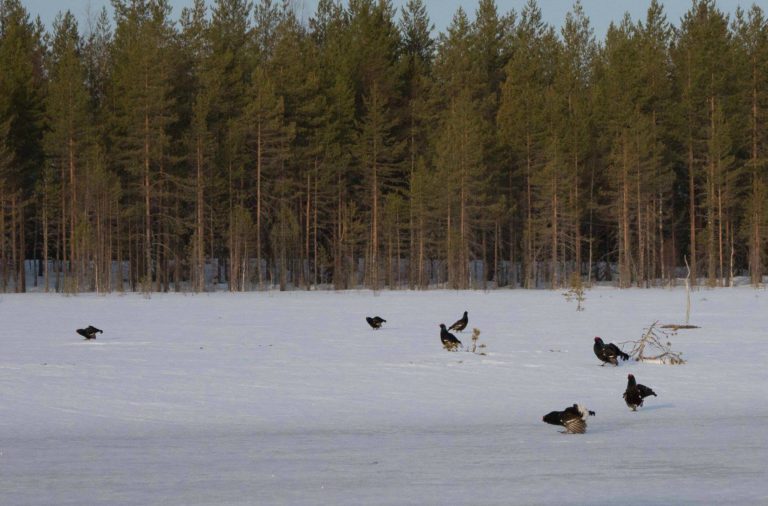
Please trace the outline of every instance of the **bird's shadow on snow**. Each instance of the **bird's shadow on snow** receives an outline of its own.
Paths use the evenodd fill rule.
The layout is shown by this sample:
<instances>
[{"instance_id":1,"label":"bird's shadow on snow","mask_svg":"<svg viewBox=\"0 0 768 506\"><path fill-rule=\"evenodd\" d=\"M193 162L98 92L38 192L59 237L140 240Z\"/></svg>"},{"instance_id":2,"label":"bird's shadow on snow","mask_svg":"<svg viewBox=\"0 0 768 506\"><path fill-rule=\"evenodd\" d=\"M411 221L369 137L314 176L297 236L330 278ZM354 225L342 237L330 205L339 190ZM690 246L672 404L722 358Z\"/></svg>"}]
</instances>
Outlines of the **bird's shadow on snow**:
<instances>
[{"instance_id":1,"label":"bird's shadow on snow","mask_svg":"<svg viewBox=\"0 0 768 506\"><path fill-rule=\"evenodd\" d=\"M674 408L675 406L674 404L668 403L666 404L655 405L649 406L644 406L639 410L646 411L651 411L655 410L664 409Z\"/></svg>"}]
</instances>

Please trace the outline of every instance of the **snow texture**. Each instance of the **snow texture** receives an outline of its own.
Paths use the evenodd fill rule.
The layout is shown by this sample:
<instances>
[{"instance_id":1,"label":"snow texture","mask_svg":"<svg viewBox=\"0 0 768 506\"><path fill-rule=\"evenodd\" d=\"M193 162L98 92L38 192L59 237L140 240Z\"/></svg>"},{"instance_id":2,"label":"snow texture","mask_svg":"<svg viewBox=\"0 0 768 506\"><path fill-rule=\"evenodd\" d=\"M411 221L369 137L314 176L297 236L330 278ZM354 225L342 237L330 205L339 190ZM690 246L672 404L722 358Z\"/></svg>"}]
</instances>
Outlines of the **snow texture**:
<instances>
[{"instance_id":1,"label":"snow texture","mask_svg":"<svg viewBox=\"0 0 768 506\"><path fill-rule=\"evenodd\" d=\"M629 362L602 367L592 351L594 335L616 343L639 339L649 323L684 323L685 297L683 289L623 290L599 288L588 291L583 313L556 291L501 290L489 292L271 292L238 294L86 295L5 294L0 299L0 505L145 505L149 504L284 505L736 504L768 504L768 368L768 292L741 288L694 291L691 323L702 327L672 335L673 348L681 351L688 364L675 366ZM443 351L437 325L454 321L469 310L468 330L456 336L469 345L472 327L478 327L488 355ZM595 411L585 435L566 435L540 418L578 402ZM633 414L622 397L629 372L658 393ZM86 342L74 330L92 323L105 332ZM363 317L377 314L388 320L381 330L373 331Z\"/></svg>"}]
</instances>

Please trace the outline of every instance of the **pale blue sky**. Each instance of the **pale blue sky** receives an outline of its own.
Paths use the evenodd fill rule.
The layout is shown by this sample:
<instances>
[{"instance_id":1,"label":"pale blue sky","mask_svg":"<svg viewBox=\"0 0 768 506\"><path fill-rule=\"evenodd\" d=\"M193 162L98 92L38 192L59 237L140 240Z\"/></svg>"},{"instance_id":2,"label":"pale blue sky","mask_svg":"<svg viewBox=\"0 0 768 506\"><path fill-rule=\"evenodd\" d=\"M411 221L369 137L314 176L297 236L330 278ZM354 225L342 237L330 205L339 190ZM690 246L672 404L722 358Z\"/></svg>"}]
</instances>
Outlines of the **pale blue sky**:
<instances>
[{"instance_id":1,"label":"pale blue sky","mask_svg":"<svg viewBox=\"0 0 768 506\"><path fill-rule=\"evenodd\" d=\"M612 20L617 21L623 17L624 12L629 12L634 19L643 18L651 0L582 0L585 10L591 21L598 38L602 38ZM109 0L22 0L32 17L38 14L49 28L58 11L71 10L84 26L89 10L97 14L103 6L110 6ZM443 31L449 23L457 8L461 5L472 17L477 5L477 0L425 0L429 15L438 31ZM559 28L563 23L566 13L571 9L573 2L569 0L538 0L546 21ZM691 7L691 0L668 0L663 2L668 19L677 26L681 17ZM732 14L739 5L746 10L753 4L753 0L718 0L717 4L721 10ZM527 0L497 0L497 5L501 14L513 9L519 12ZM317 0L295 0L301 16L307 20L312 14L317 4ZM193 0L170 0L173 7L173 18L178 19L182 8L192 5ZM768 11L768 0L757 0L758 4ZM396 6L403 5L406 0L392 0ZM212 5L213 0L207 0L208 5Z\"/></svg>"}]
</instances>

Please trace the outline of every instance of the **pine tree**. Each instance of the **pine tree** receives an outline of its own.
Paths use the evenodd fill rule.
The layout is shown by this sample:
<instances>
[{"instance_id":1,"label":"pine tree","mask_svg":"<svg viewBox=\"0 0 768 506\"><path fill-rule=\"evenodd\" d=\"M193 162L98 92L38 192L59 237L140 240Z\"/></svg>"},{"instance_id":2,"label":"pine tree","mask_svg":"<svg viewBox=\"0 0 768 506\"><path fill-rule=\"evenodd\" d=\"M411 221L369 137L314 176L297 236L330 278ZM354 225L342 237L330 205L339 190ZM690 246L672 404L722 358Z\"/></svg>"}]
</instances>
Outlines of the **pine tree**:
<instances>
[{"instance_id":1,"label":"pine tree","mask_svg":"<svg viewBox=\"0 0 768 506\"><path fill-rule=\"evenodd\" d=\"M125 0L116 0L114 4L116 15L116 28L112 58L114 62L111 87L113 109L112 122L112 142L116 164L123 170L126 177L129 202L128 209L133 219L130 227L140 233L141 240L132 260L132 282L140 281L144 289L150 289L153 280L160 282L159 270L161 266L156 249L161 243L155 238L162 231L158 209L160 204L156 190L165 175L169 152L168 127L173 118L172 84L170 78L172 33L169 19L170 7L166 0L137 0L127 4Z\"/></svg>"},{"instance_id":2,"label":"pine tree","mask_svg":"<svg viewBox=\"0 0 768 506\"><path fill-rule=\"evenodd\" d=\"M116 288L122 291L124 287L123 259L125 251L123 234L121 228L121 208L120 200L122 193L121 183L110 162L112 155L109 129L105 127L109 122L111 104L109 103L112 63L111 58L112 30L106 8L102 8L96 20L88 19L80 56L80 60L85 72L85 82L88 98L88 115L91 123L87 129L88 144L83 157L87 192L84 211L89 217L89 238L86 246L91 250L86 261L90 267L90 285L98 291L106 292ZM117 265L116 276L112 274Z\"/></svg>"},{"instance_id":3,"label":"pine tree","mask_svg":"<svg viewBox=\"0 0 768 506\"><path fill-rule=\"evenodd\" d=\"M18 0L1 0L0 5L0 98L0 151L2 158L0 164L0 218L0 265L3 289L8 286L9 280L13 276L15 292L26 291L25 259L28 252L26 226L30 213L29 203L35 182L43 167L42 135L44 127L44 111L42 26L30 22L28 13Z\"/></svg>"},{"instance_id":4,"label":"pine tree","mask_svg":"<svg viewBox=\"0 0 768 506\"><path fill-rule=\"evenodd\" d=\"M211 49L207 36L208 24L204 0L196 0L192 8L183 10L181 40L182 52L185 56L189 93L185 98L191 107L188 113L189 119L186 148L189 168L194 176L188 186L194 194L192 207L193 211L189 276L192 288L196 293L205 290L206 276L205 270L206 260L206 230L210 228L211 206L206 198L212 190L213 178L212 158L214 140L209 125L213 96L211 85L208 81L210 77L207 67L211 57Z\"/></svg>"},{"instance_id":5,"label":"pine tree","mask_svg":"<svg viewBox=\"0 0 768 506\"><path fill-rule=\"evenodd\" d=\"M631 22L627 15L621 25L609 27L606 39L604 81L605 109L608 113L607 133L611 140L610 161L612 175L609 180L615 188L614 193L615 204L613 207L617 226L619 286L624 287L630 286L633 280L632 235L634 221L631 216L638 211L635 208L634 190L639 166L638 146L634 141L638 126L637 107L639 89L637 72L633 62L637 61L637 42Z\"/></svg>"},{"instance_id":6,"label":"pine tree","mask_svg":"<svg viewBox=\"0 0 768 506\"><path fill-rule=\"evenodd\" d=\"M503 203L513 204L510 193L511 171L505 170L504 155L495 127L499 106L504 70L512 52L512 37L515 30L516 16L514 10L504 16L499 14L495 0L480 0L472 26L473 37L472 54L477 61L481 86L477 93L484 121L488 127L484 132L483 162L488 171L488 177L494 186L507 189L507 193L494 199L489 196L489 203L494 200L493 211L484 216L478 235L481 239L479 260L482 260L483 270L482 286L485 287L491 274L495 276L497 262L493 262L494 269L489 267L488 256L489 250L487 236L492 236L494 256L498 261L498 254L501 250L501 224L499 220L508 214L510 210L498 208ZM515 230L510 228L510 242Z\"/></svg>"},{"instance_id":7,"label":"pine tree","mask_svg":"<svg viewBox=\"0 0 768 506\"><path fill-rule=\"evenodd\" d=\"M83 175L86 152L91 142L89 129L92 122L89 93L85 86L85 68L82 61L81 41L74 16L68 11L54 22L55 33L52 42L50 61L48 66L49 78L46 106L49 126L45 137L46 153L48 158L57 169L60 188L61 207L59 214L63 265L69 265L71 278L65 289L78 292L84 276L84 252L79 250L83 237L76 237L86 223L83 211L87 203L83 202L87 181Z\"/></svg>"},{"instance_id":8,"label":"pine tree","mask_svg":"<svg viewBox=\"0 0 768 506\"><path fill-rule=\"evenodd\" d=\"M222 223L218 234L226 241L219 241L219 248L214 248L213 256L227 259L225 263L219 262L218 278L228 280L230 290L244 290L243 281L249 278L247 262L245 258L251 230L244 223L244 210L249 190L248 183L251 179L248 172L247 137L248 128L244 121L246 88L254 63L249 51L253 47L251 17L252 3L246 0L216 0L211 10L211 18L208 33L211 55L207 67L208 74L205 80L210 83L211 97L209 127L214 140L213 162L222 188L224 198L217 205L216 216Z\"/></svg>"},{"instance_id":9,"label":"pine tree","mask_svg":"<svg viewBox=\"0 0 768 506\"><path fill-rule=\"evenodd\" d=\"M487 204L487 169L484 163L483 150L483 139L488 126L483 120L478 102L472 98L469 90L462 90L451 102L443 115L440 131L436 144L437 153L436 160L445 193L447 220L448 281L454 288L466 288L470 287L469 262L475 259L471 246L476 243L480 220L484 218L484 208Z\"/></svg>"},{"instance_id":10,"label":"pine tree","mask_svg":"<svg viewBox=\"0 0 768 506\"><path fill-rule=\"evenodd\" d=\"M434 42L430 32L434 29L422 0L409 0L402 10L400 26L404 45L403 56L406 67L405 73L407 110L407 144L408 190L411 196L409 200L408 215L409 246L408 250L409 266L409 287L425 286L426 282L424 270L425 252L425 221L421 212L422 202L414 198L422 193L415 188L417 167L421 159L424 171L424 160L428 156L430 127L434 120L433 102L430 98L430 91L433 87L432 66L434 55Z\"/></svg>"},{"instance_id":11,"label":"pine tree","mask_svg":"<svg viewBox=\"0 0 768 506\"><path fill-rule=\"evenodd\" d=\"M402 153L402 141L395 135L399 117L395 112L400 98L399 93L402 74L398 61L399 33L393 19L394 11L390 4L385 2L375 3L370 0L355 0L349 6L351 48L350 61L356 81L357 120L354 153L354 160L362 189L361 198L369 217L369 229L366 242L366 265L365 283L375 290L380 287L381 229L381 202L384 192L396 190L391 186L393 173L401 161Z\"/></svg>"},{"instance_id":12,"label":"pine tree","mask_svg":"<svg viewBox=\"0 0 768 506\"><path fill-rule=\"evenodd\" d=\"M730 35L725 16L717 9L713 0L697 0L683 18L673 54L681 98L683 124L679 135L686 149L685 166L687 172L689 216L691 277L695 283L699 272L699 261L702 257L707 267L708 284L716 283L718 256L716 248L720 228L717 218L717 194L724 180L719 176L727 169L722 164L722 158L731 154L721 152L729 126L717 120L718 110L725 107L730 113L732 92ZM704 224L703 236L698 233L702 217Z\"/></svg>"},{"instance_id":13,"label":"pine tree","mask_svg":"<svg viewBox=\"0 0 768 506\"><path fill-rule=\"evenodd\" d=\"M435 164L444 184L443 211L445 230L445 255L448 271L448 281L453 287L468 288L470 283L469 262L477 258L476 253L481 250L476 245L486 223L482 223L483 209L488 203L488 171L485 154L491 126L484 113L483 105L488 97L478 64L473 52L474 33L471 25L463 10L459 9L455 15L446 35L441 36L434 75L441 81L440 93L442 98L439 126L435 134Z\"/></svg>"},{"instance_id":14,"label":"pine tree","mask_svg":"<svg viewBox=\"0 0 768 506\"><path fill-rule=\"evenodd\" d=\"M748 119L744 144L748 153L746 168L749 175L748 189L741 234L747 241L749 271L752 284L758 286L762 281L765 265L765 248L768 229L768 194L766 172L768 165L768 132L765 127L768 123L768 22L762 9L754 4L745 17L742 11L737 11L735 29L741 63L739 69L742 103Z\"/></svg>"},{"instance_id":15,"label":"pine tree","mask_svg":"<svg viewBox=\"0 0 768 506\"><path fill-rule=\"evenodd\" d=\"M302 247L289 253L294 264L290 270L295 274L294 283L309 289L317 263L317 231L313 229L313 214L318 212L319 198L313 188L318 185L318 169L320 152L319 133L326 101L320 89L320 70L317 59L318 51L292 11L284 7L280 20L276 28L273 55L269 62L270 74L274 76L276 89L280 90L280 96L284 104L285 114L284 122L291 140L285 145L290 156L286 159L291 198L296 220L300 228L300 242ZM312 269L312 259L315 265Z\"/></svg>"},{"instance_id":16,"label":"pine tree","mask_svg":"<svg viewBox=\"0 0 768 506\"><path fill-rule=\"evenodd\" d=\"M518 208L522 214L523 286L533 289L536 285L538 252L534 214L534 174L540 170L545 162L544 148L546 127L544 115L545 105L545 90L551 87L554 74L552 48L556 46L554 30L543 23L541 11L534 0L530 0L523 10L515 32L512 55L505 68L505 79L502 85L497 122L502 145L509 151L507 158L512 166L511 177L520 191L509 195L510 201L520 202Z\"/></svg>"},{"instance_id":17,"label":"pine tree","mask_svg":"<svg viewBox=\"0 0 768 506\"><path fill-rule=\"evenodd\" d=\"M374 80L370 93L364 100L365 113L358 125L358 131L356 155L357 161L363 173L364 184L370 196L370 229L366 257L367 285L375 290L379 288L380 276L380 263L381 205L382 195L391 184L392 174L400 155L402 145L392 135L395 120L389 112L390 104Z\"/></svg>"},{"instance_id":18,"label":"pine tree","mask_svg":"<svg viewBox=\"0 0 768 506\"><path fill-rule=\"evenodd\" d=\"M664 279L673 275L668 258L675 258L668 244L674 184L674 174L672 170L672 147L671 118L674 113L669 49L672 32L661 4L653 0L648 10L645 22L637 24L637 35L639 42L639 112L644 118L642 165L645 177L647 195L637 202L646 206L646 233L645 248L640 248L641 252L646 251L645 262L641 262L640 269L647 279Z\"/></svg>"},{"instance_id":19,"label":"pine tree","mask_svg":"<svg viewBox=\"0 0 768 506\"><path fill-rule=\"evenodd\" d=\"M563 227L561 239L561 261L565 264L568 259L567 253L572 251L570 259L580 277L582 273L582 230L583 196L580 192L585 171L585 166L590 155L591 117L590 89L592 85L591 69L596 50L593 31L581 3L577 0L572 11L567 14L565 24L562 29L563 49L560 70L557 76L555 85L564 103L564 115L560 141L566 178L567 191L562 202ZM552 280L554 285L569 279L566 271L559 277L556 269ZM553 266L557 263L553 254Z\"/></svg>"},{"instance_id":20,"label":"pine tree","mask_svg":"<svg viewBox=\"0 0 768 506\"><path fill-rule=\"evenodd\" d=\"M251 84L250 99L246 118L251 130L249 135L251 151L255 157L256 203L256 223L255 221L257 270L259 286L264 282L262 263L263 242L262 233L266 228L263 223L265 215L264 195L272 194L269 204L273 217L285 219L289 208L287 200L290 186L287 179L286 166L288 159L288 147L294 135L294 130L291 125L286 125L284 100L276 95L275 87L263 68L259 66L254 72ZM281 258L282 262L280 266L284 270L286 258ZM265 181L271 181L273 186L267 187ZM281 226L285 225L281 222L277 222ZM282 232L279 237L285 236ZM283 249L278 250L283 253Z\"/></svg>"},{"instance_id":21,"label":"pine tree","mask_svg":"<svg viewBox=\"0 0 768 506\"><path fill-rule=\"evenodd\" d=\"M324 217L325 227L316 224L320 238L324 235L328 238L324 249L329 259L332 283L336 289L348 288L352 283L355 249L358 239L353 233L352 215L348 203L352 197L352 187L356 178L351 169L356 108L355 101L355 88L351 69L349 17L341 5L329 0L320 0L315 17L309 22L313 29L312 38L317 52L319 80L325 107L318 129L317 141L319 148L316 170L317 203L324 203L316 206L315 223Z\"/></svg>"}]
</instances>

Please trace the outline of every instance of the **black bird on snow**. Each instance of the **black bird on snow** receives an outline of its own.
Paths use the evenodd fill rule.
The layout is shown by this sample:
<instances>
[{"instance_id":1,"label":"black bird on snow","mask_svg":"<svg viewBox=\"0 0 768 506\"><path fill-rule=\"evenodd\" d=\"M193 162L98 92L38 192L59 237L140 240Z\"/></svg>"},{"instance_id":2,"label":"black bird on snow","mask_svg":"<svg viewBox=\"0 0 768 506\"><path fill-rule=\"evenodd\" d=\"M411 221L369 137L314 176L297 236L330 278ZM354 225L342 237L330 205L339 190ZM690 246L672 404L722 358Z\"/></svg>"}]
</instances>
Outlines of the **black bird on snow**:
<instances>
[{"instance_id":1,"label":"black bird on snow","mask_svg":"<svg viewBox=\"0 0 768 506\"><path fill-rule=\"evenodd\" d=\"M369 325L374 329L379 329L386 320L378 316L374 316L376 317L366 317L366 320Z\"/></svg>"},{"instance_id":2,"label":"black bird on snow","mask_svg":"<svg viewBox=\"0 0 768 506\"><path fill-rule=\"evenodd\" d=\"M655 392L650 388L641 384L637 384L634 375L630 374L628 376L628 382L626 390L623 395L624 398L627 405L632 411L636 411L638 407L642 406L644 398L650 396L657 396Z\"/></svg>"},{"instance_id":3,"label":"black bird on snow","mask_svg":"<svg viewBox=\"0 0 768 506\"><path fill-rule=\"evenodd\" d=\"M463 344L458 340L455 335L449 332L446 328L445 324L440 324L441 331L440 335L441 341L444 347L448 350L454 350Z\"/></svg>"},{"instance_id":4,"label":"black bird on snow","mask_svg":"<svg viewBox=\"0 0 768 506\"><path fill-rule=\"evenodd\" d=\"M468 312L464 311L463 317L452 324L449 328L449 330L453 330L461 332L467 327L468 321Z\"/></svg>"},{"instance_id":5,"label":"black bird on snow","mask_svg":"<svg viewBox=\"0 0 768 506\"><path fill-rule=\"evenodd\" d=\"M573 406L569 407L562 411L553 411L543 416L542 420L548 424L564 426L566 430L564 433L579 434L585 433L587 426L587 420L589 416L595 416L595 412L590 410L579 404L573 404Z\"/></svg>"},{"instance_id":6,"label":"black bird on snow","mask_svg":"<svg viewBox=\"0 0 768 506\"><path fill-rule=\"evenodd\" d=\"M86 328L82 329L77 329L76 332L87 340L94 339L96 338L96 333L103 333L103 330L97 328L91 325Z\"/></svg>"},{"instance_id":7,"label":"black bird on snow","mask_svg":"<svg viewBox=\"0 0 768 506\"><path fill-rule=\"evenodd\" d=\"M613 343L605 344L600 337L595 337L594 340L593 350L596 356L603 362L603 366L608 362L618 367L618 358L625 360L629 360L629 355L625 353L617 346Z\"/></svg>"}]
</instances>

